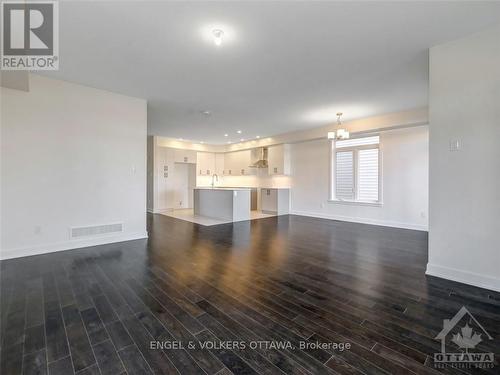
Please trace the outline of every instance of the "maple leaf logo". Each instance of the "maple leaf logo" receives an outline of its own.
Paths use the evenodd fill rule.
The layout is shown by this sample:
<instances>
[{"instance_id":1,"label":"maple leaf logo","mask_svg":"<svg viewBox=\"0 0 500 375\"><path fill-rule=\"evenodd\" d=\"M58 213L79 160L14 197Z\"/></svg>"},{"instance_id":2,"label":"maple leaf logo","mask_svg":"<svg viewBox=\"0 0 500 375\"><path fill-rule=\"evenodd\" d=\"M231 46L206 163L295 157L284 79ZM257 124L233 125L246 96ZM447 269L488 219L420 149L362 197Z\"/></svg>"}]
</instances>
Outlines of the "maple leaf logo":
<instances>
[{"instance_id":1,"label":"maple leaf logo","mask_svg":"<svg viewBox=\"0 0 500 375\"><path fill-rule=\"evenodd\" d=\"M472 349L476 347L482 340L481 338L481 334L473 333L473 329L467 324L461 328L461 333L454 334L451 340L453 342L458 346L463 349L465 349L468 353L468 349Z\"/></svg>"}]
</instances>

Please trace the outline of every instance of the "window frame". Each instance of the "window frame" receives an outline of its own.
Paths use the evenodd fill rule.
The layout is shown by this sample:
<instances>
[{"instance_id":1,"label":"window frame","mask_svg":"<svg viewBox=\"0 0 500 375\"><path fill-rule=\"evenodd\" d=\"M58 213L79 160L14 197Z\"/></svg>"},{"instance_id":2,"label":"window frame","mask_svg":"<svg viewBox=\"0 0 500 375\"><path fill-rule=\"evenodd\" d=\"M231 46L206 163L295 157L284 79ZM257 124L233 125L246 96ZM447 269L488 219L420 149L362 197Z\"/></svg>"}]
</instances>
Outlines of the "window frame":
<instances>
[{"instance_id":1,"label":"window frame","mask_svg":"<svg viewBox=\"0 0 500 375\"><path fill-rule=\"evenodd\" d=\"M330 146L329 158L330 163L329 188L329 197L328 201L332 203L336 203L352 205L379 206L383 206L383 194L382 153L382 146L379 138L379 142L375 144L341 147L337 148L335 144L336 140L333 139L329 140ZM378 149L378 200L374 201L358 200L358 182L359 178L358 167L358 163L359 159L358 155L358 151L364 149ZM343 152L346 151L353 151L353 179L354 199L347 199L337 198L336 193L336 168L337 152ZM375 136L380 136L377 134L370 134L365 137Z\"/></svg>"}]
</instances>

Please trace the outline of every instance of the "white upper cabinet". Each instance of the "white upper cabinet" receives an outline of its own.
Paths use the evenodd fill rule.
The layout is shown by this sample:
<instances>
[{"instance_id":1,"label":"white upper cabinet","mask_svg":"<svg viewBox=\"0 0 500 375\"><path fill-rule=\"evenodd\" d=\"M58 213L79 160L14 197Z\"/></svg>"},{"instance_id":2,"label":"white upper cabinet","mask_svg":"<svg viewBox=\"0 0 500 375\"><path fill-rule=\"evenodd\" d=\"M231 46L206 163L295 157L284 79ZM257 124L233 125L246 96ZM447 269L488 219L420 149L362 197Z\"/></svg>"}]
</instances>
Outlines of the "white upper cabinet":
<instances>
[{"instance_id":1,"label":"white upper cabinet","mask_svg":"<svg viewBox=\"0 0 500 375\"><path fill-rule=\"evenodd\" d=\"M272 146L268 147L268 173L271 175L290 175L290 144L282 144L280 145Z\"/></svg>"},{"instance_id":2,"label":"white upper cabinet","mask_svg":"<svg viewBox=\"0 0 500 375\"><path fill-rule=\"evenodd\" d=\"M223 174L226 175L237 175L237 156L238 156L236 152L230 152L224 154L224 167Z\"/></svg>"},{"instance_id":3,"label":"white upper cabinet","mask_svg":"<svg viewBox=\"0 0 500 375\"><path fill-rule=\"evenodd\" d=\"M222 176L224 173L224 169L225 161L224 154L222 153L216 153L215 156L215 173L220 176Z\"/></svg>"},{"instance_id":4,"label":"white upper cabinet","mask_svg":"<svg viewBox=\"0 0 500 375\"><path fill-rule=\"evenodd\" d=\"M250 167L252 159L251 156L251 150L245 150L241 151L231 152L224 154L224 175L234 175L238 176L255 174L255 168Z\"/></svg>"},{"instance_id":5,"label":"white upper cabinet","mask_svg":"<svg viewBox=\"0 0 500 375\"><path fill-rule=\"evenodd\" d=\"M178 163L193 163L193 164L197 162L197 152L193 150L175 149L175 162Z\"/></svg>"},{"instance_id":6,"label":"white upper cabinet","mask_svg":"<svg viewBox=\"0 0 500 375\"><path fill-rule=\"evenodd\" d=\"M214 153L204 152L197 152L197 159L196 166L197 174L201 176L207 175L210 176L216 173L216 158Z\"/></svg>"}]
</instances>

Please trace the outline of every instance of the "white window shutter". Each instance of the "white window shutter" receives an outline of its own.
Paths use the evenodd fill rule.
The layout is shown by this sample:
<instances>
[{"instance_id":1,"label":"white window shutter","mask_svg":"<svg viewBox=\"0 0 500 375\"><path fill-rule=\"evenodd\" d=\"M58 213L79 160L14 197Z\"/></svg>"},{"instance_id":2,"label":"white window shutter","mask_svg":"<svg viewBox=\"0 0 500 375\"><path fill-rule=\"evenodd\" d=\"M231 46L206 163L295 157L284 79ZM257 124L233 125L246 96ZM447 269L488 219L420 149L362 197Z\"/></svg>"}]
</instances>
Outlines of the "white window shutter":
<instances>
[{"instance_id":1,"label":"white window shutter","mask_svg":"<svg viewBox=\"0 0 500 375\"><path fill-rule=\"evenodd\" d=\"M336 197L338 199L347 199L351 200L354 199L354 158L353 151L341 151L336 153L336 168L335 173L336 179L335 183Z\"/></svg>"},{"instance_id":2,"label":"white window shutter","mask_svg":"<svg viewBox=\"0 0 500 375\"><path fill-rule=\"evenodd\" d=\"M358 151L357 171L358 173L358 195L357 199L363 201L371 201L375 202L379 200L379 151L378 147L373 149L362 149Z\"/></svg>"}]
</instances>

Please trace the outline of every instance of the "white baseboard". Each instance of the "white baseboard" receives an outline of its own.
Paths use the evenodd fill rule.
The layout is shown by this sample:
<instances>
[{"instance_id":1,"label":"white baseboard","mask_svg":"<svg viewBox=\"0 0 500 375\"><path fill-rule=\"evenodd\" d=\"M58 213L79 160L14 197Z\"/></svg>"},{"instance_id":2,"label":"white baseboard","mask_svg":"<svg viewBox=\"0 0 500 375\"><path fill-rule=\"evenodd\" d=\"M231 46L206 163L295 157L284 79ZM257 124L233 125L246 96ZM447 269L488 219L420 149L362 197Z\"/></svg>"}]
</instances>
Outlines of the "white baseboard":
<instances>
[{"instance_id":1,"label":"white baseboard","mask_svg":"<svg viewBox=\"0 0 500 375\"><path fill-rule=\"evenodd\" d=\"M471 285L495 291L500 292L500 278L493 277L475 273L447 267L443 266L435 265L428 263L426 271L426 275L438 277Z\"/></svg>"},{"instance_id":2,"label":"white baseboard","mask_svg":"<svg viewBox=\"0 0 500 375\"><path fill-rule=\"evenodd\" d=\"M297 211L295 210L290 212L292 214L326 219L343 221L374 225L416 230L424 231L428 231L428 226L424 225L408 223L380 220L366 218L362 218L346 216L326 214L322 213L318 213L303 211Z\"/></svg>"},{"instance_id":3,"label":"white baseboard","mask_svg":"<svg viewBox=\"0 0 500 375\"><path fill-rule=\"evenodd\" d=\"M0 250L0 260L10 259L43 254L60 251L75 249L112 243L148 238L148 232L141 232L139 233L129 233L117 235L102 236L97 238L82 240L70 240L62 242L29 247Z\"/></svg>"}]
</instances>

